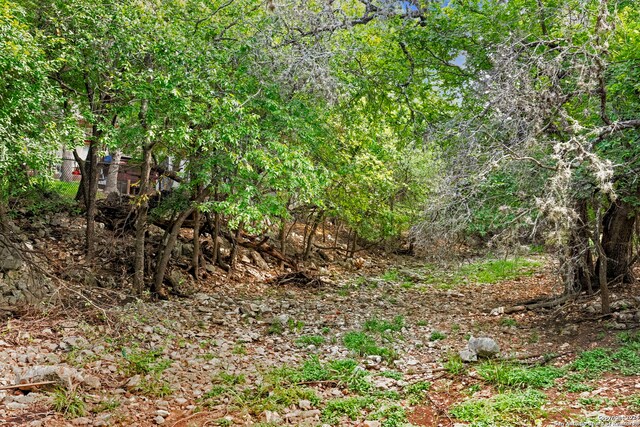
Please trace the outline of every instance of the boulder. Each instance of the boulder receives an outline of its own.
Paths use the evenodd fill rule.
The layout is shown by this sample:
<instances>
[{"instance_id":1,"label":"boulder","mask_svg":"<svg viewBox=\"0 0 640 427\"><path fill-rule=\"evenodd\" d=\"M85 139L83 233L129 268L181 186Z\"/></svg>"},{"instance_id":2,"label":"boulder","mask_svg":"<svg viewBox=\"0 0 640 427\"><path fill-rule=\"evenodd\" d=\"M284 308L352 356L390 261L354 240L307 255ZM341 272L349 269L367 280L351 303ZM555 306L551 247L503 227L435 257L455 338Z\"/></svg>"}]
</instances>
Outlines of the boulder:
<instances>
[{"instance_id":1,"label":"boulder","mask_svg":"<svg viewBox=\"0 0 640 427\"><path fill-rule=\"evenodd\" d=\"M63 387L70 387L75 383L83 383L84 379L78 371L72 368L57 365L59 366L34 366L21 373L16 376L15 384L25 384L24 387L20 387L21 390L30 390L31 386L26 385L26 384L37 383L52 381L56 385Z\"/></svg>"},{"instance_id":2,"label":"boulder","mask_svg":"<svg viewBox=\"0 0 640 427\"><path fill-rule=\"evenodd\" d=\"M484 337L477 338L471 337L468 342L468 350L475 353L480 357L491 358L498 354L500 351L499 345L492 338Z\"/></svg>"}]
</instances>

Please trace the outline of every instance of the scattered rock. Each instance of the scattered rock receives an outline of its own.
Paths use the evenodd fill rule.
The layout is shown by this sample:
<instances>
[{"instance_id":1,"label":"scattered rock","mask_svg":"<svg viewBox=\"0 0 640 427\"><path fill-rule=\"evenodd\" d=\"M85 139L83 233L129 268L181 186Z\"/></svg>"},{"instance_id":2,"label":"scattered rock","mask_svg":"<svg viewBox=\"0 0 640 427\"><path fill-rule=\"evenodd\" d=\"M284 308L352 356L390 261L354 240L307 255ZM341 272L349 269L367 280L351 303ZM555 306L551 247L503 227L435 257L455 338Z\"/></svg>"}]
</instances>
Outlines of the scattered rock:
<instances>
[{"instance_id":1,"label":"scattered rock","mask_svg":"<svg viewBox=\"0 0 640 427\"><path fill-rule=\"evenodd\" d=\"M159 425L164 424L165 422L165 418L159 415L154 418L154 422Z\"/></svg>"},{"instance_id":2,"label":"scattered rock","mask_svg":"<svg viewBox=\"0 0 640 427\"><path fill-rule=\"evenodd\" d=\"M134 375L134 376L130 378L125 382L124 387L128 390L133 390L139 387L141 382L141 376L139 375Z\"/></svg>"},{"instance_id":3,"label":"scattered rock","mask_svg":"<svg viewBox=\"0 0 640 427\"><path fill-rule=\"evenodd\" d=\"M478 360L477 354L473 351L467 348L465 348L459 352L459 356L463 362L474 362Z\"/></svg>"}]
</instances>

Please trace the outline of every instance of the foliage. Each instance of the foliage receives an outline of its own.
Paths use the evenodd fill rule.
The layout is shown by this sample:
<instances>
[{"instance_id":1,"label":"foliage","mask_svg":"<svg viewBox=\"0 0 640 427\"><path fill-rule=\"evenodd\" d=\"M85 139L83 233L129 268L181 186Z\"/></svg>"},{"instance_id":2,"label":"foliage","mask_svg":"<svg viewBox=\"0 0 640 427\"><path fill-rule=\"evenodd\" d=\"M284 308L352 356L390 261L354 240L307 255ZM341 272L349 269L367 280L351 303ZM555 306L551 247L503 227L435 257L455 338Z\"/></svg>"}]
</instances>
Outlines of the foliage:
<instances>
[{"instance_id":1,"label":"foliage","mask_svg":"<svg viewBox=\"0 0 640 427\"><path fill-rule=\"evenodd\" d=\"M499 363L488 361L477 366L477 371L481 378L495 385L519 388L525 388L529 387L538 388L547 388L554 385L556 379L562 377L566 371L559 368L542 366L538 367L523 367L506 363Z\"/></svg>"},{"instance_id":2,"label":"foliage","mask_svg":"<svg viewBox=\"0 0 640 427\"><path fill-rule=\"evenodd\" d=\"M78 395L75 389L57 388L53 393L53 407L55 411L63 414L67 418L76 418L84 416L86 413L86 406L82 397Z\"/></svg>"},{"instance_id":3,"label":"foliage","mask_svg":"<svg viewBox=\"0 0 640 427\"><path fill-rule=\"evenodd\" d=\"M123 368L126 375L145 374L160 374L170 366L172 362L171 360L162 357L163 353L161 349L143 350L135 348L130 350L122 347L122 355L125 362Z\"/></svg>"},{"instance_id":4,"label":"foliage","mask_svg":"<svg viewBox=\"0 0 640 427\"><path fill-rule=\"evenodd\" d=\"M453 416L463 421L471 422L473 427L506 426L529 426L537 419L544 416L542 408L546 402L546 398L544 394L535 390L530 389L528 390L499 394L487 399L470 399L454 406L450 411Z\"/></svg>"},{"instance_id":5,"label":"foliage","mask_svg":"<svg viewBox=\"0 0 640 427\"><path fill-rule=\"evenodd\" d=\"M353 351L360 356L377 355L390 362L397 358L397 353L392 349L378 345L375 339L363 332L352 331L345 334L343 338L343 343L346 348Z\"/></svg>"}]
</instances>

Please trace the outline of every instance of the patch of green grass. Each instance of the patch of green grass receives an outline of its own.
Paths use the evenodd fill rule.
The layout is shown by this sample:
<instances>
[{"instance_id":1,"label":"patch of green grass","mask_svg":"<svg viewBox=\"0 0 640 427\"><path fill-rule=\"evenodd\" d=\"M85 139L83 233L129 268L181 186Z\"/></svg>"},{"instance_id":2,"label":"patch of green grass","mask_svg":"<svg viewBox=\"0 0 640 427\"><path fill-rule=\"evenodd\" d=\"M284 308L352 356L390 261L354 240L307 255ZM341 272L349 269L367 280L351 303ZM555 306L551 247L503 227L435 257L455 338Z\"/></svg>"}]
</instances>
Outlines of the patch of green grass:
<instances>
[{"instance_id":1,"label":"patch of green grass","mask_svg":"<svg viewBox=\"0 0 640 427\"><path fill-rule=\"evenodd\" d=\"M458 354L450 354L443 366L447 372L453 375L458 375L465 372L466 370L464 363Z\"/></svg>"},{"instance_id":2,"label":"patch of green grass","mask_svg":"<svg viewBox=\"0 0 640 427\"><path fill-rule=\"evenodd\" d=\"M509 280L532 275L541 264L540 263L520 258L511 259L489 260L463 266L459 271L458 274L471 280L476 282L489 284L498 282L504 280Z\"/></svg>"},{"instance_id":3,"label":"patch of green grass","mask_svg":"<svg viewBox=\"0 0 640 427\"><path fill-rule=\"evenodd\" d=\"M585 375L575 373L571 373L566 378L566 382L563 384L562 389L568 392L576 393L580 393L586 391L592 391L595 387L587 383L588 379Z\"/></svg>"},{"instance_id":4,"label":"patch of green grass","mask_svg":"<svg viewBox=\"0 0 640 427\"><path fill-rule=\"evenodd\" d=\"M390 331L397 332L401 331L405 324L404 316L395 316L392 321L382 320L375 318L375 317L366 321L363 326L363 330L367 332L376 332L382 334Z\"/></svg>"},{"instance_id":5,"label":"patch of green grass","mask_svg":"<svg viewBox=\"0 0 640 427\"><path fill-rule=\"evenodd\" d=\"M611 357L608 350L603 348L598 348L596 349L582 352L572 364L572 368L577 371L581 371L593 374L597 374L611 370L615 367L614 362Z\"/></svg>"},{"instance_id":6,"label":"patch of green grass","mask_svg":"<svg viewBox=\"0 0 640 427\"><path fill-rule=\"evenodd\" d=\"M407 415L405 409L401 406L397 404L392 404L390 405L384 405L379 409L370 414L367 418L373 420L380 420L382 427L402 427L406 426L407 419Z\"/></svg>"},{"instance_id":7,"label":"patch of green grass","mask_svg":"<svg viewBox=\"0 0 640 427\"><path fill-rule=\"evenodd\" d=\"M511 318L502 318L500 322L500 325L508 327L516 327L518 324L516 320Z\"/></svg>"},{"instance_id":8,"label":"patch of green grass","mask_svg":"<svg viewBox=\"0 0 640 427\"><path fill-rule=\"evenodd\" d=\"M424 381L419 381L409 385L404 388L404 392L406 397L408 401L411 405L415 405L419 404L423 402L427 393L431 387L431 383Z\"/></svg>"},{"instance_id":9,"label":"patch of green grass","mask_svg":"<svg viewBox=\"0 0 640 427\"><path fill-rule=\"evenodd\" d=\"M559 368L543 366L531 367L524 367L507 363L499 363L488 361L477 366L477 372L484 380L496 385L501 386L523 388L527 387L542 388L547 388L553 386L556 379L562 377L566 371Z\"/></svg>"},{"instance_id":10,"label":"patch of green grass","mask_svg":"<svg viewBox=\"0 0 640 427\"><path fill-rule=\"evenodd\" d=\"M399 271L396 269L388 269L380 278L388 282L395 282L399 281L401 277Z\"/></svg>"},{"instance_id":11,"label":"patch of green grass","mask_svg":"<svg viewBox=\"0 0 640 427\"><path fill-rule=\"evenodd\" d=\"M403 373L397 371L391 370L387 370L389 371L383 371L379 373L379 376L389 378L391 378L399 381L403 379Z\"/></svg>"},{"instance_id":12,"label":"patch of green grass","mask_svg":"<svg viewBox=\"0 0 640 427\"><path fill-rule=\"evenodd\" d=\"M609 399L593 396L595 397L587 397L578 399L578 403L582 406L593 409L597 410L611 403Z\"/></svg>"},{"instance_id":13,"label":"patch of green grass","mask_svg":"<svg viewBox=\"0 0 640 427\"><path fill-rule=\"evenodd\" d=\"M65 417L70 419L85 416L87 412L85 403L82 397L78 395L75 389L56 388L53 392L53 409L58 412L64 415Z\"/></svg>"},{"instance_id":14,"label":"patch of green grass","mask_svg":"<svg viewBox=\"0 0 640 427\"><path fill-rule=\"evenodd\" d=\"M330 378L337 380L353 392L358 393L368 393L373 387L371 383L368 379L369 373L359 367L357 361L350 359L330 361L326 366L330 373Z\"/></svg>"},{"instance_id":15,"label":"patch of green grass","mask_svg":"<svg viewBox=\"0 0 640 427\"><path fill-rule=\"evenodd\" d=\"M361 356L377 355L380 356L388 362L391 362L399 357L395 350L385 347L379 346L375 340L364 332L359 332L353 331L345 334L343 338L343 343L346 348Z\"/></svg>"},{"instance_id":16,"label":"patch of green grass","mask_svg":"<svg viewBox=\"0 0 640 427\"><path fill-rule=\"evenodd\" d=\"M300 337L296 340L296 344L299 346L306 346L313 345L317 347L325 343L325 339L323 336L317 335L306 335Z\"/></svg>"},{"instance_id":17,"label":"patch of green grass","mask_svg":"<svg viewBox=\"0 0 640 427\"><path fill-rule=\"evenodd\" d=\"M423 326L428 326L428 321L424 320L420 320L416 322L416 325L418 326L425 327Z\"/></svg>"},{"instance_id":18,"label":"patch of green grass","mask_svg":"<svg viewBox=\"0 0 640 427\"><path fill-rule=\"evenodd\" d=\"M233 350L232 348L232 353L236 355L245 355L247 354L247 350L245 344L239 342L235 344Z\"/></svg>"},{"instance_id":19,"label":"patch of green grass","mask_svg":"<svg viewBox=\"0 0 640 427\"><path fill-rule=\"evenodd\" d=\"M140 383L135 390L146 396L161 397L165 397L170 395L174 392L170 385L167 381L162 379L159 375L148 375L141 379Z\"/></svg>"},{"instance_id":20,"label":"patch of green grass","mask_svg":"<svg viewBox=\"0 0 640 427\"><path fill-rule=\"evenodd\" d=\"M113 398L102 400L94 405L91 409L91 413L96 413L109 412L119 407L121 403L117 399Z\"/></svg>"},{"instance_id":21,"label":"patch of green grass","mask_svg":"<svg viewBox=\"0 0 640 427\"><path fill-rule=\"evenodd\" d=\"M295 333L301 333L305 325L302 321L289 318L287 322L288 329L292 332Z\"/></svg>"},{"instance_id":22,"label":"patch of green grass","mask_svg":"<svg viewBox=\"0 0 640 427\"><path fill-rule=\"evenodd\" d=\"M640 411L640 394L634 394L628 398L627 403L631 409L635 410L636 411Z\"/></svg>"},{"instance_id":23,"label":"patch of green grass","mask_svg":"<svg viewBox=\"0 0 640 427\"><path fill-rule=\"evenodd\" d=\"M270 335L282 335L284 331L284 328L281 322L276 319L271 323L267 329L267 334Z\"/></svg>"},{"instance_id":24,"label":"patch of green grass","mask_svg":"<svg viewBox=\"0 0 640 427\"><path fill-rule=\"evenodd\" d=\"M433 331L430 336L429 339L429 341L436 341L446 339L446 334L440 331Z\"/></svg>"},{"instance_id":25,"label":"patch of green grass","mask_svg":"<svg viewBox=\"0 0 640 427\"><path fill-rule=\"evenodd\" d=\"M462 421L471 422L471 426L480 427L500 427L529 426L535 424L535 420L545 417L542 407L546 402L546 396L542 393L532 389L518 391L501 394L485 399L469 399L461 403L454 405L450 411L451 415Z\"/></svg>"},{"instance_id":26,"label":"patch of green grass","mask_svg":"<svg viewBox=\"0 0 640 427\"><path fill-rule=\"evenodd\" d=\"M333 425L337 425L342 417L347 417L353 421L364 415L365 410L374 410L376 401L373 397L367 397L357 396L340 399L335 399L328 401L322 412L322 421Z\"/></svg>"},{"instance_id":27,"label":"patch of green grass","mask_svg":"<svg viewBox=\"0 0 640 427\"><path fill-rule=\"evenodd\" d=\"M246 378L244 374L231 374L224 372L220 372L218 375L220 382L227 385L232 386L243 384L246 382Z\"/></svg>"},{"instance_id":28,"label":"patch of green grass","mask_svg":"<svg viewBox=\"0 0 640 427\"><path fill-rule=\"evenodd\" d=\"M415 283L414 283L411 281L406 281L402 283L401 286L404 289L411 289L415 287Z\"/></svg>"},{"instance_id":29,"label":"patch of green grass","mask_svg":"<svg viewBox=\"0 0 640 427\"><path fill-rule=\"evenodd\" d=\"M128 350L123 347L121 351L124 361L122 368L126 375L147 374L160 374L172 364L171 360L162 357L162 349L142 350L135 348Z\"/></svg>"}]
</instances>

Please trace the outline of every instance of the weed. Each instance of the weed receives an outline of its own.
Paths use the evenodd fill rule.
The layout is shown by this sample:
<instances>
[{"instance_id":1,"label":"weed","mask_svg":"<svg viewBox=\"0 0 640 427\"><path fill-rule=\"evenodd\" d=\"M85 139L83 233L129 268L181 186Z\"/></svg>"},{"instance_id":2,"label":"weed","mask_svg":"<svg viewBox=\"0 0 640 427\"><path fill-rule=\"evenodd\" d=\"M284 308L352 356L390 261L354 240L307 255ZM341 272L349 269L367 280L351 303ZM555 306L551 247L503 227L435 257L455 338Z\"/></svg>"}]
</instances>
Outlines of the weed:
<instances>
[{"instance_id":1,"label":"weed","mask_svg":"<svg viewBox=\"0 0 640 427\"><path fill-rule=\"evenodd\" d=\"M124 364L123 369L125 374L130 376L138 374L160 374L170 366L172 362L170 359L161 358L162 354L162 349L149 350L147 351L137 349L133 349L128 352L126 348L122 348L121 353L126 363Z\"/></svg>"},{"instance_id":2,"label":"weed","mask_svg":"<svg viewBox=\"0 0 640 427\"><path fill-rule=\"evenodd\" d=\"M304 322L290 318L287 322L288 328L291 332L296 333L301 333L304 327Z\"/></svg>"},{"instance_id":3,"label":"weed","mask_svg":"<svg viewBox=\"0 0 640 427\"><path fill-rule=\"evenodd\" d=\"M296 344L300 346L304 346L313 345L317 347L325 343L325 339L323 336L315 335L306 335L300 337L296 340Z\"/></svg>"},{"instance_id":4,"label":"weed","mask_svg":"<svg viewBox=\"0 0 640 427\"><path fill-rule=\"evenodd\" d=\"M385 271L385 272L381 277L384 281L391 282L396 282L400 280L400 274L397 269L392 269Z\"/></svg>"},{"instance_id":5,"label":"weed","mask_svg":"<svg viewBox=\"0 0 640 427\"><path fill-rule=\"evenodd\" d=\"M416 405L422 403L424 400L426 393L431 387L431 383L424 381L419 381L405 387L404 391L406 396L408 400L411 405Z\"/></svg>"},{"instance_id":6,"label":"weed","mask_svg":"<svg viewBox=\"0 0 640 427\"><path fill-rule=\"evenodd\" d=\"M344 335L343 339L343 343L347 349L351 350L361 356L378 355L384 358L388 363L398 358L396 350L378 346L375 340L371 337L363 332L352 331Z\"/></svg>"},{"instance_id":7,"label":"weed","mask_svg":"<svg viewBox=\"0 0 640 427\"><path fill-rule=\"evenodd\" d=\"M382 334L389 331L397 332L401 331L404 326L405 322L403 316L395 316L391 322L384 320L380 320L376 318L373 318L366 321L363 326L364 331L371 332L376 332Z\"/></svg>"},{"instance_id":8,"label":"weed","mask_svg":"<svg viewBox=\"0 0 640 427\"><path fill-rule=\"evenodd\" d=\"M414 283L411 281L406 281L402 283L401 286L404 289L411 289L415 287L415 283Z\"/></svg>"},{"instance_id":9,"label":"weed","mask_svg":"<svg viewBox=\"0 0 640 427\"><path fill-rule=\"evenodd\" d=\"M516 320L511 318L504 318L502 319L501 319L500 323L502 326L511 327L516 327L518 324Z\"/></svg>"},{"instance_id":10,"label":"weed","mask_svg":"<svg viewBox=\"0 0 640 427\"><path fill-rule=\"evenodd\" d=\"M575 370L598 374L613 369L614 363L606 349L600 348L582 352L577 359L573 362L572 367Z\"/></svg>"},{"instance_id":11,"label":"weed","mask_svg":"<svg viewBox=\"0 0 640 427\"><path fill-rule=\"evenodd\" d=\"M503 386L525 388L525 387L546 388L553 386L556 379L564 376L564 370L558 368L542 366L528 368L506 363L484 362L477 367L478 374L485 380L496 385Z\"/></svg>"},{"instance_id":12,"label":"weed","mask_svg":"<svg viewBox=\"0 0 640 427\"><path fill-rule=\"evenodd\" d=\"M435 341L442 340L446 338L446 334L440 331L434 330L431 334L429 338L430 341Z\"/></svg>"},{"instance_id":13,"label":"weed","mask_svg":"<svg viewBox=\"0 0 640 427\"><path fill-rule=\"evenodd\" d=\"M382 371L379 375L382 377L391 378L396 380L399 381L403 379L403 375L401 372L390 370L386 371Z\"/></svg>"},{"instance_id":14,"label":"weed","mask_svg":"<svg viewBox=\"0 0 640 427\"><path fill-rule=\"evenodd\" d=\"M280 335L284 332L284 328L281 322L277 320L274 320L269 326L267 329L267 334L272 335Z\"/></svg>"},{"instance_id":15,"label":"weed","mask_svg":"<svg viewBox=\"0 0 640 427\"><path fill-rule=\"evenodd\" d=\"M167 381L163 380L157 375L149 375L141 379L140 383L135 389L144 395L148 396L161 397L165 397L171 395L173 392L170 385Z\"/></svg>"},{"instance_id":16,"label":"weed","mask_svg":"<svg viewBox=\"0 0 640 427\"><path fill-rule=\"evenodd\" d=\"M606 405L611 403L609 399L597 397L587 397L583 398L579 398L578 403L582 406L592 408L597 410Z\"/></svg>"},{"instance_id":17,"label":"weed","mask_svg":"<svg viewBox=\"0 0 640 427\"><path fill-rule=\"evenodd\" d=\"M75 389L71 389L57 388L53 393L53 409L57 412L62 413L67 418L76 418L86 415L86 406L84 400L76 393Z\"/></svg>"},{"instance_id":18,"label":"weed","mask_svg":"<svg viewBox=\"0 0 640 427\"><path fill-rule=\"evenodd\" d=\"M640 343L640 332L638 332L632 333L628 331L625 331L618 334L617 337L620 342L624 344L627 344Z\"/></svg>"},{"instance_id":19,"label":"weed","mask_svg":"<svg viewBox=\"0 0 640 427\"><path fill-rule=\"evenodd\" d=\"M91 408L91 412L95 413L108 412L113 410L120 406L121 402L114 398L109 399L100 401Z\"/></svg>"},{"instance_id":20,"label":"weed","mask_svg":"<svg viewBox=\"0 0 640 427\"><path fill-rule=\"evenodd\" d=\"M478 384L474 384L470 386L463 392L467 395L470 396L481 390L481 386Z\"/></svg>"},{"instance_id":21,"label":"weed","mask_svg":"<svg viewBox=\"0 0 640 427\"><path fill-rule=\"evenodd\" d=\"M534 332L529 336L528 341L530 343L538 343L540 339L540 337L538 333L536 332Z\"/></svg>"},{"instance_id":22,"label":"weed","mask_svg":"<svg viewBox=\"0 0 640 427\"><path fill-rule=\"evenodd\" d=\"M359 397L351 397L343 399L335 399L328 401L322 412L322 421L331 424L337 424L341 417L345 416L352 420L355 420L362 415L364 409L368 409L369 410L374 409L375 399L371 397Z\"/></svg>"},{"instance_id":23,"label":"weed","mask_svg":"<svg viewBox=\"0 0 640 427\"><path fill-rule=\"evenodd\" d=\"M324 335L326 335L330 333L330 328L328 327L324 327L321 329L321 333Z\"/></svg>"},{"instance_id":24,"label":"weed","mask_svg":"<svg viewBox=\"0 0 640 427\"><path fill-rule=\"evenodd\" d=\"M416 325L418 326L425 327L423 326L428 326L428 322L425 320L420 320L416 322Z\"/></svg>"},{"instance_id":25,"label":"weed","mask_svg":"<svg viewBox=\"0 0 640 427\"><path fill-rule=\"evenodd\" d=\"M627 401L628 405L629 403L630 408L636 411L640 411L640 394L636 394L634 395L629 397Z\"/></svg>"},{"instance_id":26,"label":"weed","mask_svg":"<svg viewBox=\"0 0 640 427\"><path fill-rule=\"evenodd\" d=\"M220 372L218 376L220 381L221 382L227 385L232 386L243 384L247 381L246 380L245 375L241 374L235 375L237 374L229 374L225 372Z\"/></svg>"},{"instance_id":27,"label":"weed","mask_svg":"<svg viewBox=\"0 0 640 427\"><path fill-rule=\"evenodd\" d=\"M447 372L453 375L458 375L462 373L466 370L463 362L459 355L455 354L451 354L447 359L443 366Z\"/></svg>"},{"instance_id":28,"label":"weed","mask_svg":"<svg viewBox=\"0 0 640 427\"><path fill-rule=\"evenodd\" d=\"M452 324L451 328L451 332L453 333L457 333L460 332L460 325L458 324Z\"/></svg>"},{"instance_id":29,"label":"weed","mask_svg":"<svg viewBox=\"0 0 640 427\"><path fill-rule=\"evenodd\" d=\"M247 354L247 350L245 345L242 343L239 342L234 345L232 352L232 353L236 355L245 355Z\"/></svg>"},{"instance_id":30,"label":"weed","mask_svg":"<svg viewBox=\"0 0 640 427\"><path fill-rule=\"evenodd\" d=\"M384 427L401 427L406 426L407 419L407 415L405 410L402 406L395 404L392 405L384 406L379 409L371 414L368 418L375 420L382 420L381 425Z\"/></svg>"},{"instance_id":31,"label":"weed","mask_svg":"<svg viewBox=\"0 0 640 427\"><path fill-rule=\"evenodd\" d=\"M588 379L584 375L580 374L574 374L567 375L566 381L563 385L563 389L569 392L578 393L584 392L586 391L590 391L594 389L594 387L584 382Z\"/></svg>"},{"instance_id":32,"label":"weed","mask_svg":"<svg viewBox=\"0 0 640 427\"><path fill-rule=\"evenodd\" d=\"M470 399L454 406L450 411L453 416L462 421L472 422L474 426L482 426L503 427L519 425L534 425L533 421L545 415L541 408L546 402L546 396L542 393L535 390L529 389L524 391L520 391L496 395L487 399Z\"/></svg>"},{"instance_id":33,"label":"weed","mask_svg":"<svg viewBox=\"0 0 640 427\"><path fill-rule=\"evenodd\" d=\"M470 264L462 267L458 273L460 275L465 276L476 282L489 284L498 282L504 280L514 279L519 277L532 275L536 268L540 266L540 263L518 258L512 259L490 260L478 263Z\"/></svg>"}]
</instances>

